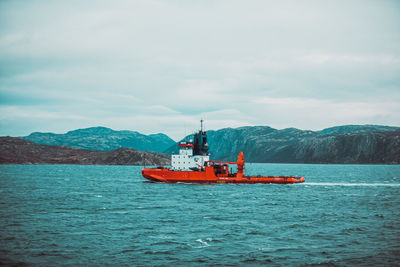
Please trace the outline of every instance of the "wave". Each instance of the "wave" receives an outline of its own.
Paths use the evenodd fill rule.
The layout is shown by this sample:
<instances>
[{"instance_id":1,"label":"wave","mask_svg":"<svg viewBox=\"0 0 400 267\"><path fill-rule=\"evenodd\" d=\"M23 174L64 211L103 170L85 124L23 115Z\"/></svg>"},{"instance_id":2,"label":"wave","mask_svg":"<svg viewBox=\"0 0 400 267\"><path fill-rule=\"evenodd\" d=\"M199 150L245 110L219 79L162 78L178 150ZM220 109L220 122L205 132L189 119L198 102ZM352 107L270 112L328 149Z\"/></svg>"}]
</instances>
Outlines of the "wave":
<instances>
[{"instance_id":1,"label":"wave","mask_svg":"<svg viewBox=\"0 0 400 267\"><path fill-rule=\"evenodd\" d=\"M395 187L399 187L400 185L400 183L312 183L306 182L308 183L303 183L303 185L307 185L326 186L363 186L376 187L380 186Z\"/></svg>"}]
</instances>

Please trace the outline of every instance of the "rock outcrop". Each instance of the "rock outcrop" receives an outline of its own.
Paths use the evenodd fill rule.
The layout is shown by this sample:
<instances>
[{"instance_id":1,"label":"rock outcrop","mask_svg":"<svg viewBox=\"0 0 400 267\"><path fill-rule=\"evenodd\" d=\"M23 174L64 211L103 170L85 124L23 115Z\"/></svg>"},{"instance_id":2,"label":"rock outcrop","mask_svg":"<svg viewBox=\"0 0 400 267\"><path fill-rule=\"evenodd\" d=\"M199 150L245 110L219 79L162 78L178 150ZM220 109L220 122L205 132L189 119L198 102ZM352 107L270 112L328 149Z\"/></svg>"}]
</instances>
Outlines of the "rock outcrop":
<instances>
[{"instance_id":1,"label":"rock outcrop","mask_svg":"<svg viewBox=\"0 0 400 267\"><path fill-rule=\"evenodd\" d=\"M63 146L56 146L36 144L30 141L19 138L11 137L0 137L0 164L84 164L91 165L93 164L100 165L170 165L170 156L162 153L154 152L146 152L128 148L120 148L109 151L99 151L79 149Z\"/></svg>"}]
</instances>

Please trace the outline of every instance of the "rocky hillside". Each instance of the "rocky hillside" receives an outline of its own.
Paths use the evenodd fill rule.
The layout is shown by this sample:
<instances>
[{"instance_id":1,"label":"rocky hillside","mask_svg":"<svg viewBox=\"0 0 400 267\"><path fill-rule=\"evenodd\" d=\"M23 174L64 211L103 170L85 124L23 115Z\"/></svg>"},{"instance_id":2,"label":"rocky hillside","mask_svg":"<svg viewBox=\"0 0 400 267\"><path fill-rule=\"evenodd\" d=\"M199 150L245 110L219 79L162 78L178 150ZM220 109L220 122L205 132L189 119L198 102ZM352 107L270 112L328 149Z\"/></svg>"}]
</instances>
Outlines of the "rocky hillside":
<instances>
[{"instance_id":1,"label":"rocky hillside","mask_svg":"<svg viewBox=\"0 0 400 267\"><path fill-rule=\"evenodd\" d=\"M344 126L339 126L323 129L325 130L320 131L320 133L327 134L336 134L355 133L361 133L376 132L393 131L400 130L400 128L398 127L385 126L377 125L346 125Z\"/></svg>"},{"instance_id":2,"label":"rocky hillside","mask_svg":"<svg viewBox=\"0 0 400 267\"><path fill-rule=\"evenodd\" d=\"M356 125L349 125L330 128L319 131L310 131L291 128L280 130L274 129L266 126L244 127L234 129L228 128L215 131L208 131L207 134L212 158L222 160L236 160L237 154L242 150L244 153L247 162L301 163L363 163L400 164L400 128L394 127L367 125L358 126ZM176 152L176 145L167 150L166 153Z\"/></svg>"},{"instance_id":3,"label":"rocky hillside","mask_svg":"<svg viewBox=\"0 0 400 267\"><path fill-rule=\"evenodd\" d=\"M0 137L0 164L83 164L114 165L166 165L170 164L170 159L169 155L155 152L144 152L129 148L120 148L109 151L99 151L79 149L63 146L54 146L37 144L30 141L19 138L11 137Z\"/></svg>"},{"instance_id":4,"label":"rocky hillside","mask_svg":"<svg viewBox=\"0 0 400 267\"><path fill-rule=\"evenodd\" d=\"M163 152L176 142L166 135L160 133L158 134L144 135L134 131L117 131L103 127L90 127L92 128L81 129L70 131L64 134L45 133L37 132L33 133L28 136L21 138L40 144L63 146L67 146L77 148L93 150L109 151L115 149L123 147L127 148L131 148L144 151L148 151Z\"/></svg>"}]
</instances>

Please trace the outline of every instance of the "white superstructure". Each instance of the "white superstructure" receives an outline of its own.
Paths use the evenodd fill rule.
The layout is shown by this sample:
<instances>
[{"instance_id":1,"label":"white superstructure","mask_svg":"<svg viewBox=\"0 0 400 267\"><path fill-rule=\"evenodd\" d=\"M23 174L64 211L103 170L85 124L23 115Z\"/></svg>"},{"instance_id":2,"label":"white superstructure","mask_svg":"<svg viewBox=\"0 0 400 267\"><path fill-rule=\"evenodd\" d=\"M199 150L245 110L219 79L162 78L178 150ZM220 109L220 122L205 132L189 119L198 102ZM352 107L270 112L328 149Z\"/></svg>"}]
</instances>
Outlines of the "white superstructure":
<instances>
[{"instance_id":1,"label":"white superstructure","mask_svg":"<svg viewBox=\"0 0 400 267\"><path fill-rule=\"evenodd\" d=\"M171 157L171 170L182 171L189 171L200 170L204 168L205 164L205 162L209 161L209 154L206 153L202 155L194 155L194 144L190 143L182 142L179 145L179 154L173 154Z\"/></svg>"}]
</instances>

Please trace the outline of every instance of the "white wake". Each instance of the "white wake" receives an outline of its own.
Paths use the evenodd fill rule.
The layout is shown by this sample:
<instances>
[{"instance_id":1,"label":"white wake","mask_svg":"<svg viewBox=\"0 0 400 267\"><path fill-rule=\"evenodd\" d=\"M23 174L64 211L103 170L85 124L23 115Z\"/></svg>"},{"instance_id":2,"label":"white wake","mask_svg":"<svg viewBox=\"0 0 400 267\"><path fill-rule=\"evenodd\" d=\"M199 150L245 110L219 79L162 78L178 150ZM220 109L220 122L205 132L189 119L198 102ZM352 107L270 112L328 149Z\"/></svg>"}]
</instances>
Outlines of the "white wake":
<instances>
[{"instance_id":1,"label":"white wake","mask_svg":"<svg viewBox=\"0 0 400 267\"><path fill-rule=\"evenodd\" d=\"M400 185L400 183L328 183L314 183L306 182L302 184L304 185L308 185L327 186L363 186L376 187L380 186L395 187L399 187Z\"/></svg>"}]
</instances>

